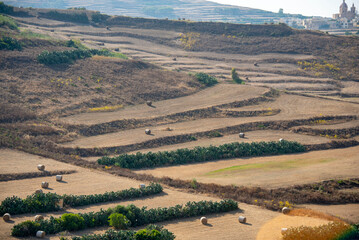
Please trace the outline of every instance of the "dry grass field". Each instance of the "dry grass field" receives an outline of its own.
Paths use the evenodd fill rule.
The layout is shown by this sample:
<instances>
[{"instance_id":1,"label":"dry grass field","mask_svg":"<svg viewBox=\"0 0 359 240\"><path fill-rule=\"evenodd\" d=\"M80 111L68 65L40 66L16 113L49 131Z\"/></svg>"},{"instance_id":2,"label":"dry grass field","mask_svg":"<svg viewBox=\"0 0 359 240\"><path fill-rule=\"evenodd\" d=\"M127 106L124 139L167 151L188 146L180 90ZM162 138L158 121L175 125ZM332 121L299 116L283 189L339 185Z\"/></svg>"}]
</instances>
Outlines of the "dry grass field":
<instances>
[{"instance_id":1,"label":"dry grass field","mask_svg":"<svg viewBox=\"0 0 359 240\"><path fill-rule=\"evenodd\" d=\"M337 179L355 178L359 169L357 164L359 147L354 147L344 150L333 150L319 151L301 154L294 154L282 156L277 156L250 158L245 158L204 163L152 169L144 170L139 170L139 173L147 173L156 176L170 176L176 178L186 179L190 180L195 179L200 182L204 182L209 183L213 182L224 185L255 186L270 188L286 187L297 184L305 184L324 180Z\"/></svg>"},{"instance_id":2,"label":"dry grass field","mask_svg":"<svg viewBox=\"0 0 359 240\"><path fill-rule=\"evenodd\" d=\"M228 37L218 25L210 23L160 22L145 20L125 24L115 17L111 18L105 24L83 24L46 18L46 11L40 14L36 9L16 9L28 14L13 16L22 29L47 35L46 40L35 37L21 37L20 32L0 26L0 34L13 36L25 45L22 51L0 50L0 102L1 106L0 135L0 201L15 195L24 198L41 188L41 181L48 181L50 186L45 192L61 194L89 195L122 190L156 181L164 187L163 193L131 200L109 202L65 209L59 212L44 213L45 218L60 216L65 212L84 213L121 205L134 204L139 207L157 208L173 206L191 201L211 200L218 201L227 196L239 201L240 210L208 215L209 225L200 225L199 216L158 223L176 235L178 240L197 239L238 239L281 240L281 227L318 226L330 222L333 215L349 223L358 223L359 219L359 166L359 113L357 65L339 66L341 70L333 70L347 52L352 60L355 56L357 39L328 36L313 32L297 32L283 25L263 26L228 25ZM278 142L279 138L304 145L305 152L272 156L244 157L147 169L132 170L100 165L96 161L103 156L115 157L120 153L132 154L216 146L231 143ZM96 56L78 60L69 64L43 65L35 57L44 50L61 51L74 49L65 45L69 39L77 40L87 47L98 49L105 48L125 54L130 59ZM290 204L295 209L306 208L324 212L325 218L297 215L282 215L273 199L284 202L293 199ZM10 239L11 228L16 224L33 218L37 213L13 215L13 222L0 221L0 239ZM200 83L193 75L199 71L217 77L218 84L208 87ZM38 176L37 164L45 164L47 172L68 171L60 183L51 175ZM108 226L61 234L70 236L106 232ZM231 68L235 69L246 84L235 84L231 78ZM195 42L184 42L182 34L200 32ZM298 62L313 63L314 60L323 64L307 69L301 68ZM247 224L238 223L238 215L247 216ZM60 234L47 236L47 239L59 239ZM146 104L147 99L152 101L152 107ZM147 128L151 130L151 134L144 134ZM240 132L246 133L244 138L239 137ZM338 53L338 59L333 58L333 53ZM296 204L294 196L300 196ZM297 49L294 43L298 39Z\"/></svg>"}]
</instances>

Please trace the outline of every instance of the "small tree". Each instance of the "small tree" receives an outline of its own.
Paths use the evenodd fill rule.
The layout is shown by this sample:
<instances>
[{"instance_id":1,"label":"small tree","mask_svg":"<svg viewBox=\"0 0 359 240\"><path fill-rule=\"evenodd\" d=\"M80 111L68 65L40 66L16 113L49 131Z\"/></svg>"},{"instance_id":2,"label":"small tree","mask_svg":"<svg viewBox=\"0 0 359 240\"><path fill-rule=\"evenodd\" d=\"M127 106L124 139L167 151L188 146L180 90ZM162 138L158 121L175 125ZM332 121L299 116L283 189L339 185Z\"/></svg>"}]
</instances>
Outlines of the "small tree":
<instances>
[{"instance_id":1,"label":"small tree","mask_svg":"<svg viewBox=\"0 0 359 240\"><path fill-rule=\"evenodd\" d=\"M130 222L125 215L118 213L112 213L109 217L109 225L113 227L118 230L119 229L126 229L130 226Z\"/></svg>"},{"instance_id":2,"label":"small tree","mask_svg":"<svg viewBox=\"0 0 359 240\"><path fill-rule=\"evenodd\" d=\"M232 75L232 79L235 83L242 84L245 82L243 80L239 78L238 73L237 73L235 68L232 68L231 75Z\"/></svg>"},{"instance_id":3,"label":"small tree","mask_svg":"<svg viewBox=\"0 0 359 240\"><path fill-rule=\"evenodd\" d=\"M68 213L66 213L61 216L61 224L64 229L70 231L74 231L82 229L85 227L85 221L83 217L78 214Z\"/></svg>"}]
</instances>

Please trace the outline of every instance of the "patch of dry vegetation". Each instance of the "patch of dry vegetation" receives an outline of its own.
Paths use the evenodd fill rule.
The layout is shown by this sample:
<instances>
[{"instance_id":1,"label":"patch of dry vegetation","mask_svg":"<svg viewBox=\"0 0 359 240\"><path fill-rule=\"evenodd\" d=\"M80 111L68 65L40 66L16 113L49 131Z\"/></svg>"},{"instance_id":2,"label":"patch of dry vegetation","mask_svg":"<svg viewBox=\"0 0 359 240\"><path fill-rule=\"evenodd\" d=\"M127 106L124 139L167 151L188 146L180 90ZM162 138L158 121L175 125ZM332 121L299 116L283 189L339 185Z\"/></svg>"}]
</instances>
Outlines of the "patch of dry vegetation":
<instances>
[{"instance_id":1,"label":"patch of dry vegetation","mask_svg":"<svg viewBox=\"0 0 359 240\"><path fill-rule=\"evenodd\" d=\"M104 59L100 61L92 59L79 60L71 65L44 66L36 61L36 56L45 48L51 50L68 49L64 47L43 47L26 48L19 52L2 51L0 58L1 63L0 70L3 79L0 83L1 102L6 105L10 103L26 104L29 108L42 114L68 114L82 111L86 111L90 108L100 108L105 106L128 105L142 103L149 99L155 101L191 94L203 87L194 78L184 74L175 72L165 71L153 65L139 61L131 60L122 60Z\"/></svg>"}]
</instances>

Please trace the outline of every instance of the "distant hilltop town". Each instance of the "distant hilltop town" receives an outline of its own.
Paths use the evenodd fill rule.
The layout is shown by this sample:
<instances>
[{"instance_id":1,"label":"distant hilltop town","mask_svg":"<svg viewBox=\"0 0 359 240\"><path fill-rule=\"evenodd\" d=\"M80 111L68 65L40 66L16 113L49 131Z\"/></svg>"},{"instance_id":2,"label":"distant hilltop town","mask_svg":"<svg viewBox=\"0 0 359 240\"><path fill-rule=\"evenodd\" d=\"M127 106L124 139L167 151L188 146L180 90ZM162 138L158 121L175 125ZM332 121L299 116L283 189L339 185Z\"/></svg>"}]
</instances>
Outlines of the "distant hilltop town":
<instances>
[{"instance_id":1,"label":"distant hilltop town","mask_svg":"<svg viewBox=\"0 0 359 240\"><path fill-rule=\"evenodd\" d=\"M311 19L307 19L303 20L303 25L305 29L318 30L344 29L353 29L351 30L359 29L359 16L357 13L355 5L354 6L354 2L349 10L347 3L343 0L343 2L340 6L339 9L339 13L333 14L333 18L332 19L328 18L325 18L315 17Z\"/></svg>"}]
</instances>

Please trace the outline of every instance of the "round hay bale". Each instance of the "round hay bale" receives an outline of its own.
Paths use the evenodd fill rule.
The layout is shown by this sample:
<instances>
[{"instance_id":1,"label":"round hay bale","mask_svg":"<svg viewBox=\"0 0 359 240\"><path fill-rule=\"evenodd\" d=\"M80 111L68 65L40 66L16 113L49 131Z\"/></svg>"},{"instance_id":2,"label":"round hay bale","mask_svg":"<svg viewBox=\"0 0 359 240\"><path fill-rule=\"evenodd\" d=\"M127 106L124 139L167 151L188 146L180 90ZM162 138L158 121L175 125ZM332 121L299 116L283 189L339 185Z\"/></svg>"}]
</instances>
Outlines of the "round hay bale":
<instances>
[{"instance_id":1,"label":"round hay bale","mask_svg":"<svg viewBox=\"0 0 359 240\"><path fill-rule=\"evenodd\" d=\"M114 51L118 52L119 50L119 48L115 48Z\"/></svg>"},{"instance_id":2,"label":"round hay bale","mask_svg":"<svg viewBox=\"0 0 359 240\"><path fill-rule=\"evenodd\" d=\"M178 59L174 58L173 57L173 61L176 61Z\"/></svg>"},{"instance_id":3,"label":"round hay bale","mask_svg":"<svg viewBox=\"0 0 359 240\"><path fill-rule=\"evenodd\" d=\"M282 210L283 215L284 214L288 214L290 211L291 210L287 207L283 207Z\"/></svg>"},{"instance_id":4,"label":"round hay bale","mask_svg":"<svg viewBox=\"0 0 359 240\"><path fill-rule=\"evenodd\" d=\"M200 222L204 225L206 225L208 223L208 219L205 217L201 217Z\"/></svg>"},{"instance_id":5,"label":"round hay bale","mask_svg":"<svg viewBox=\"0 0 359 240\"><path fill-rule=\"evenodd\" d=\"M43 171L45 170L45 165L40 164L37 166L38 170Z\"/></svg>"},{"instance_id":6,"label":"round hay bale","mask_svg":"<svg viewBox=\"0 0 359 240\"><path fill-rule=\"evenodd\" d=\"M40 189L39 189L35 191L35 194L39 194L44 192Z\"/></svg>"},{"instance_id":7,"label":"round hay bale","mask_svg":"<svg viewBox=\"0 0 359 240\"><path fill-rule=\"evenodd\" d=\"M9 213L5 213L3 216L3 220L6 221L6 222L11 220L11 215Z\"/></svg>"},{"instance_id":8,"label":"round hay bale","mask_svg":"<svg viewBox=\"0 0 359 240\"><path fill-rule=\"evenodd\" d=\"M281 231L282 235L286 234L284 233L287 232L288 228L282 228Z\"/></svg>"},{"instance_id":9,"label":"round hay bale","mask_svg":"<svg viewBox=\"0 0 359 240\"><path fill-rule=\"evenodd\" d=\"M56 181L62 181L63 178L62 175L56 175Z\"/></svg>"},{"instance_id":10,"label":"round hay bale","mask_svg":"<svg viewBox=\"0 0 359 240\"><path fill-rule=\"evenodd\" d=\"M36 232L36 237L39 238L44 238L46 234L45 233L44 231L40 231L40 230Z\"/></svg>"},{"instance_id":11,"label":"round hay bale","mask_svg":"<svg viewBox=\"0 0 359 240\"><path fill-rule=\"evenodd\" d=\"M280 142L284 141L284 139L282 138L280 138L279 141Z\"/></svg>"},{"instance_id":12,"label":"round hay bale","mask_svg":"<svg viewBox=\"0 0 359 240\"><path fill-rule=\"evenodd\" d=\"M143 189L147 186L145 184L141 184L140 183L139 188Z\"/></svg>"},{"instance_id":13,"label":"round hay bale","mask_svg":"<svg viewBox=\"0 0 359 240\"><path fill-rule=\"evenodd\" d=\"M40 215L36 215L34 218L35 221L39 221L44 220L44 216Z\"/></svg>"},{"instance_id":14,"label":"round hay bale","mask_svg":"<svg viewBox=\"0 0 359 240\"><path fill-rule=\"evenodd\" d=\"M255 61L254 66L258 66L258 63L256 62Z\"/></svg>"},{"instance_id":15,"label":"round hay bale","mask_svg":"<svg viewBox=\"0 0 359 240\"><path fill-rule=\"evenodd\" d=\"M246 217L242 216L239 216L238 220L240 224L241 223L246 223Z\"/></svg>"},{"instance_id":16,"label":"round hay bale","mask_svg":"<svg viewBox=\"0 0 359 240\"><path fill-rule=\"evenodd\" d=\"M242 138L246 137L245 136L245 134L243 133L239 133L239 137Z\"/></svg>"},{"instance_id":17,"label":"round hay bale","mask_svg":"<svg viewBox=\"0 0 359 240\"><path fill-rule=\"evenodd\" d=\"M146 129L145 132L148 136L149 135L151 134L151 130L150 129Z\"/></svg>"},{"instance_id":18,"label":"round hay bale","mask_svg":"<svg viewBox=\"0 0 359 240\"><path fill-rule=\"evenodd\" d=\"M152 101L146 101L146 103L148 106L152 106Z\"/></svg>"},{"instance_id":19,"label":"round hay bale","mask_svg":"<svg viewBox=\"0 0 359 240\"><path fill-rule=\"evenodd\" d=\"M42 182L41 185L42 188L48 188L49 187L49 183L47 182Z\"/></svg>"}]
</instances>

